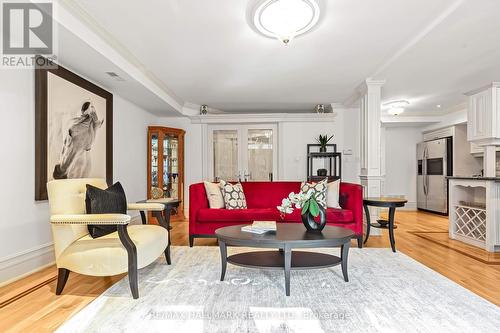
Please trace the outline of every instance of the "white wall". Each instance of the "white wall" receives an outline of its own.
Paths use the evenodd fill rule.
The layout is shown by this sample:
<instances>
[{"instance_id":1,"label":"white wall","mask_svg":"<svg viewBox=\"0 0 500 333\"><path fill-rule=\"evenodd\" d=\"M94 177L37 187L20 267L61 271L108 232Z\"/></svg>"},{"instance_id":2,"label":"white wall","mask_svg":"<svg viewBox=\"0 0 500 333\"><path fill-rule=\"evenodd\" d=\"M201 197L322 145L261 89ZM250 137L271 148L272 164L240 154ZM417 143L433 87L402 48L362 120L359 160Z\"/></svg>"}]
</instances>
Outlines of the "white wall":
<instances>
[{"instance_id":1,"label":"white wall","mask_svg":"<svg viewBox=\"0 0 500 333\"><path fill-rule=\"evenodd\" d=\"M1 155L0 170L1 177L0 207L2 214L0 221L0 284L51 263L53 259L52 239L48 217L48 202L35 202L34 197L34 134L35 130L34 91L34 73L30 70L0 70L0 99L1 103L0 124ZM114 94L114 180L122 181L129 201L145 198L146 194L146 141L147 125L156 121L156 116L151 114Z\"/></svg>"},{"instance_id":2,"label":"white wall","mask_svg":"<svg viewBox=\"0 0 500 333\"><path fill-rule=\"evenodd\" d=\"M352 155L342 155L342 177L344 181L349 182L359 183L359 110L344 109L337 111L337 116L333 121L327 122L283 122L280 128L280 140L279 145L281 158L280 161L280 179L285 180L304 180L306 176L306 165L307 161L306 152L306 145L310 143L316 143L316 139L320 134L335 135L330 143L337 143L337 152L343 152L348 149L352 151ZM315 175L317 167L313 167L313 172Z\"/></svg>"},{"instance_id":3,"label":"white wall","mask_svg":"<svg viewBox=\"0 0 500 333\"><path fill-rule=\"evenodd\" d=\"M385 191L385 195L403 195L407 198L408 202L405 207L407 209L416 209L416 178L417 174L416 149L416 144L422 141L422 127L406 127L389 127L385 128L385 153L386 159L385 164L386 168Z\"/></svg>"},{"instance_id":4,"label":"white wall","mask_svg":"<svg viewBox=\"0 0 500 333\"><path fill-rule=\"evenodd\" d=\"M113 175L114 181L120 181L124 188L128 202L133 202L146 199L147 191L147 127L156 123L157 117L141 108L117 95L114 95L114 114L113 129L114 133L113 152Z\"/></svg>"}]
</instances>

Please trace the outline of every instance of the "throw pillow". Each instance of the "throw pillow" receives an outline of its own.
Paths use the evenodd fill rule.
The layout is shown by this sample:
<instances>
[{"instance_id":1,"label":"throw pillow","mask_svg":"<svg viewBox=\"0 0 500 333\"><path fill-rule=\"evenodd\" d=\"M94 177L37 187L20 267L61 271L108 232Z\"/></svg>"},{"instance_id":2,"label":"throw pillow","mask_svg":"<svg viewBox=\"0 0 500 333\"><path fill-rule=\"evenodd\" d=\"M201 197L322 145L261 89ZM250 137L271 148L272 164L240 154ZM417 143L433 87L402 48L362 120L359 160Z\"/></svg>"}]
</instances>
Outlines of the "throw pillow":
<instances>
[{"instance_id":1,"label":"throw pillow","mask_svg":"<svg viewBox=\"0 0 500 333\"><path fill-rule=\"evenodd\" d=\"M212 209L217 209L224 208L225 204L220 185L216 183L212 183L204 180L204 184L207 196L209 203L209 207Z\"/></svg>"},{"instance_id":2,"label":"throw pillow","mask_svg":"<svg viewBox=\"0 0 500 333\"><path fill-rule=\"evenodd\" d=\"M99 188L88 184L86 186L86 214L103 214L112 213L127 214L127 203L125 193L121 184L117 182L105 190ZM117 231L117 225L88 225L89 232L92 238L97 238L111 233Z\"/></svg>"},{"instance_id":3,"label":"throw pillow","mask_svg":"<svg viewBox=\"0 0 500 333\"><path fill-rule=\"evenodd\" d=\"M327 207L326 203L327 191L327 179L324 180L317 183L312 183L302 182L301 187L301 192L306 193L311 189L313 190L317 201L321 206L325 208Z\"/></svg>"},{"instance_id":4,"label":"throw pillow","mask_svg":"<svg viewBox=\"0 0 500 333\"><path fill-rule=\"evenodd\" d=\"M341 208L341 207L339 203L340 180L341 179L334 181L327 184L327 199L326 203L328 208Z\"/></svg>"},{"instance_id":5,"label":"throw pillow","mask_svg":"<svg viewBox=\"0 0 500 333\"><path fill-rule=\"evenodd\" d=\"M225 180L220 180L220 187L221 187L225 205L226 209L247 209L246 199L243 190L241 183L234 184L234 185L224 181Z\"/></svg>"}]
</instances>

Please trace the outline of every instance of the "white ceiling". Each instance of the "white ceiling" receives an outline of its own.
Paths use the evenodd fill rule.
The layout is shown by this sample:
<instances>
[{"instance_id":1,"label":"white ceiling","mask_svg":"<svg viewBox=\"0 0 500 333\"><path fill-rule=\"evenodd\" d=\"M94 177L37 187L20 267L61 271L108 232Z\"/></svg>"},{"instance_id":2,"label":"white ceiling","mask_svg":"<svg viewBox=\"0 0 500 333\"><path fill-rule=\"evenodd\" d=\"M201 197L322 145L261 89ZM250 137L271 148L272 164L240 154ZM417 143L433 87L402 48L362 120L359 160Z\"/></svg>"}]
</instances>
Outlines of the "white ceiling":
<instances>
[{"instance_id":1,"label":"white ceiling","mask_svg":"<svg viewBox=\"0 0 500 333\"><path fill-rule=\"evenodd\" d=\"M373 77L387 80L383 90L384 101L404 98L412 102L406 115L431 115L443 113L464 101L463 92L500 79L500 39L499 0L369 0L323 0L323 17L317 30L295 40L287 48L275 40L260 36L247 25L247 11L254 2L245 0L172 0L166 1L78 0L77 5L94 20L113 42L141 63L141 67L178 99L195 104L205 104L226 112L288 112L309 111L317 104L339 103L348 100L357 86L366 78ZM61 50L67 46L61 38ZM442 104L442 109L436 109L435 104Z\"/></svg>"}]
</instances>

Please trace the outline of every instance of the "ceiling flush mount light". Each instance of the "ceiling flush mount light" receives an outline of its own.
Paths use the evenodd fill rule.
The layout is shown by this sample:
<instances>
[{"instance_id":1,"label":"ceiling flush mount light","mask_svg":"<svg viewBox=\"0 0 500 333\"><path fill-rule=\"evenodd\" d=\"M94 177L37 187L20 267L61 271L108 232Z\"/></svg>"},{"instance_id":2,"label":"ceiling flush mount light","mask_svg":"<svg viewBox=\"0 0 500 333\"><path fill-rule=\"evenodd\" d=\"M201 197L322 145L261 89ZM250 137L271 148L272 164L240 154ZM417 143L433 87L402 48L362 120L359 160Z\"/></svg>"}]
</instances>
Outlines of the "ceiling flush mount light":
<instances>
[{"instance_id":1,"label":"ceiling flush mount light","mask_svg":"<svg viewBox=\"0 0 500 333\"><path fill-rule=\"evenodd\" d=\"M294 38L307 32L313 28L318 22L320 15L320 9L316 0L264 0L259 3L255 10L253 17L253 22L258 31L264 35L269 37L276 38L286 45Z\"/></svg>"},{"instance_id":2,"label":"ceiling flush mount light","mask_svg":"<svg viewBox=\"0 0 500 333\"><path fill-rule=\"evenodd\" d=\"M382 106L387 109L387 114L395 116L399 115L405 111L405 107L409 105L409 102L405 100L401 100L397 101L394 101L386 103Z\"/></svg>"}]
</instances>

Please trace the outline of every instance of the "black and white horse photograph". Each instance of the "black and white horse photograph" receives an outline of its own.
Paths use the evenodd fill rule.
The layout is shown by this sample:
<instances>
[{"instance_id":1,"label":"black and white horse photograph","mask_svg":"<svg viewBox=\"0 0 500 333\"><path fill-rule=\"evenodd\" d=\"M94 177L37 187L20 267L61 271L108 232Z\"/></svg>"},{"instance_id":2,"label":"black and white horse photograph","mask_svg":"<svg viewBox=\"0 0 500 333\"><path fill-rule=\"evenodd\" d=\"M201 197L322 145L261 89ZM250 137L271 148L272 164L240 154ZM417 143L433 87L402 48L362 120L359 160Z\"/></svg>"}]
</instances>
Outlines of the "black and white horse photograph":
<instances>
[{"instance_id":1,"label":"black and white horse photograph","mask_svg":"<svg viewBox=\"0 0 500 333\"><path fill-rule=\"evenodd\" d=\"M113 97L111 93L101 88L59 65L58 69L37 69L36 76L37 111L36 126L36 167L35 200L46 200L46 182L56 179L95 178L104 178L108 181L112 182L112 133Z\"/></svg>"},{"instance_id":2,"label":"black and white horse photograph","mask_svg":"<svg viewBox=\"0 0 500 333\"><path fill-rule=\"evenodd\" d=\"M77 117L72 118L67 126L68 128L65 135L59 161L55 166L53 170L53 179L79 178L85 178L90 176L92 165L92 147L97 133L105 120L99 118L92 102L84 102L81 108L81 114Z\"/></svg>"},{"instance_id":3,"label":"black and white horse photograph","mask_svg":"<svg viewBox=\"0 0 500 333\"><path fill-rule=\"evenodd\" d=\"M105 130L102 126L105 119L106 100L81 87L53 74L49 74L48 81L49 94L48 107L48 163L47 174L48 180L56 179L102 177L106 174L106 165L105 134Z\"/></svg>"}]
</instances>

